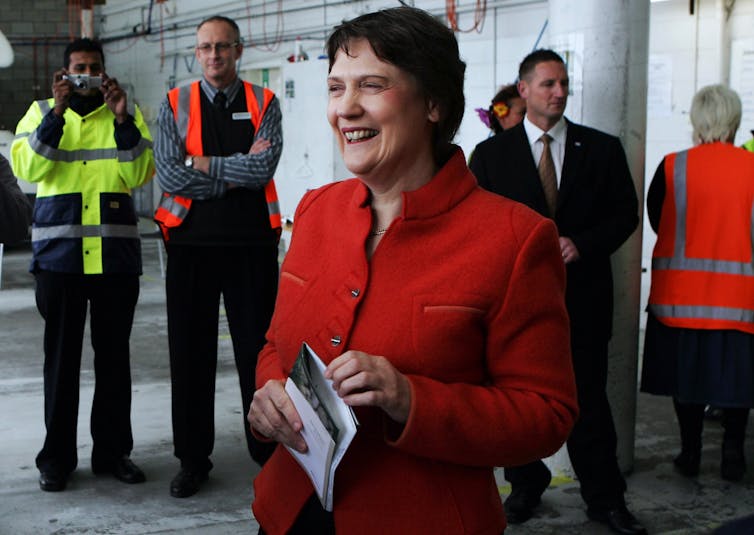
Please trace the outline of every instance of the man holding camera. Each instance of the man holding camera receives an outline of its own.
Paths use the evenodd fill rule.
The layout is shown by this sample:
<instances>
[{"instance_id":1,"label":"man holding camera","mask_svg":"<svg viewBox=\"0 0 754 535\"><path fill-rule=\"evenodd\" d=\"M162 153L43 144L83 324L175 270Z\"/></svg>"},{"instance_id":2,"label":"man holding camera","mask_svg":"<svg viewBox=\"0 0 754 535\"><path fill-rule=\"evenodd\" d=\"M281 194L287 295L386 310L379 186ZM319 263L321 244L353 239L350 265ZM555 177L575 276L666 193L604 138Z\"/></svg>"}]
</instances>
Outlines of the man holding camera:
<instances>
[{"instance_id":1,"label":"man holding camera","mask_svg":"<svg viewBox=\"0 0 754 535\"><path fill-rule=\"evenodd\" d=\"M94 474L109 474L126 483L143 483L145 475L129 458L133 445L130 417L131 391L129 339L139 290L141 255L137 219L130 191L152 179L154 166L151 137L139 109L132 105L116 80L105 75L102 45L87 38L72 41L64 51L64 68L54 73L51 99L35 101L19 123L11 150L13 169L17 177L38 184L32 229L32 271L36 280L36 302L44 323L44 379L46 440L35 461L40 471L39 485L43 491L63 491L78 461L76 444L81 354L88 305L90 309L91 340L94 351L95 386L91 418L92 450L91 461Z\"/></svg>"}]
</instances>

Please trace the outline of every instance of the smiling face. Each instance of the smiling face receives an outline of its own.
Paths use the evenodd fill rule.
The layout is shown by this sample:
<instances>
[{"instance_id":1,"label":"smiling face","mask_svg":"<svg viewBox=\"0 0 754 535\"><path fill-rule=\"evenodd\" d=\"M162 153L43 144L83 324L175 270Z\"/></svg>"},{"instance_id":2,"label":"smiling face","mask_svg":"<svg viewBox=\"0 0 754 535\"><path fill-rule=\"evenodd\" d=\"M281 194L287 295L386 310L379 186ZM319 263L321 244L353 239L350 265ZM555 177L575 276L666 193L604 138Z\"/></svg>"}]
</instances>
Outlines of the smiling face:
<instances>
[{"instance_id":1,"label":"smiling face","mask_svg":"<svg viewBox=\"0 0 754 535\"><path fill-rule=\"evenodd\" d=\"M432 153L432 140L433 126L440 116L437 108L426 102L413 76L395 66L378 58L367 40L359 39L349 43L349 55L342 50L337 51L328 79L329 101L327 115L337 140L346 167L370 186L385 189L398 185L406 191L419 187L430 180L436 170Z\"/></svg>"},{"instance_id":2,"label":"smiling face","mask_svg":"<svg viewBox=\"0 0 754 535\"><path fill-rule=\"evenodd\" d=\"M243 46L239 43L239 37L233 28L224 21L207 21L197 31L197 41L195 53L206 79L214 86L218 88L227 87L236 77L236 61L240 58Z\"/></svg>"},{"instance_id":3,"label":"smiling face","mask_svg":"<svg viewBox=\"0 0 754 535\"><path fill-rule=\"evenodd\" d=\"M519 82L519 92L526 102L526 114L530 121L542 130L547 131L556 124L563 114L566 106L569 86L569 78L564 64L557 61L544 61L536 65L533 71Z\"/></svg>"}]
</instances>

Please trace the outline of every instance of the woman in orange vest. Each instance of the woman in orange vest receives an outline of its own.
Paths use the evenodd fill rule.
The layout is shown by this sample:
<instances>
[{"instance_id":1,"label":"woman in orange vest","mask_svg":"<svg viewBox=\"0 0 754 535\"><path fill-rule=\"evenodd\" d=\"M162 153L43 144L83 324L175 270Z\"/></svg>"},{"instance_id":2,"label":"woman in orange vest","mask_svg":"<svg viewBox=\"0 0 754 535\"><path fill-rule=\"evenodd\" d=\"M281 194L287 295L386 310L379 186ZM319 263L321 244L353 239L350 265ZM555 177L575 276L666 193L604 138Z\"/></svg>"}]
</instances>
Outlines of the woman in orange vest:
<instances>
[{"instance_id":1,"label":"woman in orange vest","mask_svg":"<svg viewBox=\"0 0 754 535\"><path fill-rule=\"evenodd\" d=\"M695 144L693 148L665 156L654 175L647 197L648 217L657 237L652 260L652 280L649 300L642 375L642 392L672 396L680 428L682 448L673 463L684 476L697 476L700 470L704 409L707 404L723 409L723 435L721 475L726 480L741 481L746 469L743 447L749 408L754 406L754 257L752 245L754 198L754 154L734 146L733 141L741 119L741 101L735 92L720 84L702 88L694 97L690 114Z\"/></svg>"}]
</instances>

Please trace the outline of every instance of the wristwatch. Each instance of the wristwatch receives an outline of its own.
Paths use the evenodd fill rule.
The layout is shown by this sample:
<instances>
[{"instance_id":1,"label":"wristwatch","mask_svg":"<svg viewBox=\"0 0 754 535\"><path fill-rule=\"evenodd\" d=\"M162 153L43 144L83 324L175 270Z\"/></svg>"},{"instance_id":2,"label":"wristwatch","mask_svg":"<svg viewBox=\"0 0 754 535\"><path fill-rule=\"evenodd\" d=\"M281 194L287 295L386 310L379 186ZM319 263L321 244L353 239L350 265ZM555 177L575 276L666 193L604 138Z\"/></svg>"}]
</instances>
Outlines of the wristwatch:
<instances>
[{"instance_id":1,"label":"wristwatch","mask_svg":"<svg viewBox=\"0 0 754 535\"><path fill-rule=\"evenodd\" d=\"M194 157L192 154L191 156L187 156L185 160L185 166L188 168L193 168L194 166Z\"/></svg>"}]
</instances>

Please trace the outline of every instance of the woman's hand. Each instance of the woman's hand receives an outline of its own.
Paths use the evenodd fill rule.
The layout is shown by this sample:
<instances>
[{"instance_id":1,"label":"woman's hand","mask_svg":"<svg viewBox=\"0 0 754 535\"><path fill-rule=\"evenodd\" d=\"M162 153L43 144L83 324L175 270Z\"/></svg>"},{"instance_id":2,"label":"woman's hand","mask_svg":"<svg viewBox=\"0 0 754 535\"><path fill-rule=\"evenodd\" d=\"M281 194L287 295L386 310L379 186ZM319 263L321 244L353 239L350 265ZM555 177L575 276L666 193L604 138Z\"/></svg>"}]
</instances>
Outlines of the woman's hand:
<instances>
[{"instance_id":1,"label":"woman's hand","mask_svg":"<svg viewBox=\"0 0 754 535\"><path fill-rule=\"evenodd\" d=\"M408 379L401 373L384 357L371 355L358 351L348 351L332 361L326 369L325 376L333 381L333 387L341 398L350 406L375 406L380 408L391 418L397 422L403 423L407 421L411 404L411 392Z\"/></svg>"},{"instance_id":2,"label":"woman's hand","mask_svg":"<svg viewBox=\"0 0 754 535\"><path fill-rule=\"evenodd\" d=\"M264 386L255 392L247 418L252 428L263 435L303 453L308 449L305 441L300 432L304 425L291 399L285 390L283 381L275 380L269 380Z\"/></svg>"}]
</instances>

